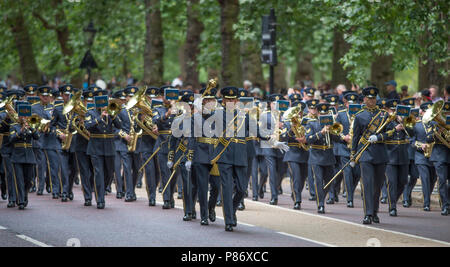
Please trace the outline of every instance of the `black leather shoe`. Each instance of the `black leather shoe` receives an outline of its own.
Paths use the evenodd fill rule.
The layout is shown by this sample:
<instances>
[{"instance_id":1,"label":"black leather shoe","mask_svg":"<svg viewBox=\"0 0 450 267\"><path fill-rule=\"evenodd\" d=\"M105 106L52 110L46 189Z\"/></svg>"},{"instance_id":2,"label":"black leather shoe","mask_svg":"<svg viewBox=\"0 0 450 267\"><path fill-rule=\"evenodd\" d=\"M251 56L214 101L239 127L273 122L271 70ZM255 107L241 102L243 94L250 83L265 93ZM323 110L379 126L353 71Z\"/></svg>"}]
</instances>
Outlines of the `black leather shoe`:
<instances>
[{"instance_id":1,"label":"black leather shoe","mask_svg":"<svg viewBox=\"0 0 450 267\"><path fill-rule=\"evenodd\" d=\"M149 206L155 206L156 204L156 203L155 199L150 199L149 202Z\"/></svg>"},{"instance_id":2,"label":"black leather shoe","mask_svg":"<svg viewBox=\"0 0 450 267\"><path fill-rule=\"evenodd\" d=\"M46 189L47 193L51 194L49 193L51 193L51 189L50 186L46 186Z\"/></svg>"},{"instance_id":3,"label":"black leather shoe","mask_svg":"<svg viewBox=\"0 0 450 267\"><path fill-rule=\"evenodd\" d=\"M209 219L212 223L213 222L216 220L216 214L214 209L209 209Z\"/></svg>"},{"instance_id":4,"label":"black leather shoe","mask_svg":"<svg viewBox=\"0 0 450 267\"><path fill-rule=\"evenodd\" d=\"M325 210L323 206L319 206L318 209L318 211L317 212L321 214L324 214L325 212Z\"/></svg>"},{"instance_id":5,"label":"black leather shoe","mask_svg":"<svg viewBox=\"0 0 450 267\"><path fill-rule=\"evenodd\" d=\"M354 206L353 201L348 201L347 204L348 209L349 208L353 208Z\"/></svg>"},{"instance_id":6,"label":"black leather shoe","mask_svg":"<svg viewBox=\"0 0 450 267\"><path fill-rule=\"evenodd\" d=\"M222 206L222 202L223 201L219 200L216 202L216 206L221 207Z\"/></svg>"},{"instance_id":7,"label":"black leather shoe","mask_svg":"<svg viewBox=\"0 0 450 267\"><path fill-rule=\"evenodd\" d=\"M363 220L363 224L372 224L372 216L368 215L366 215Z\"/></svg>"},{"instance_id":8,"label":"black leather shoe","mask_svg":"<svg viewBox=\"0 0 450 267\"><path fill-rule=\"evenodd\" d=\"M19 204L18 207L19 210L24 210L25 208L24 204Z\"/></svg>"},{"instance_id":9,"label":"black leather shoe","mask_svg":"<svg viewBox=\"0 0 450 267\"><path fill-rule=\"evenodd\" d=\"M309 201L316 201L316 197L314 196L310 196L309 199Z\"/></svg>"},{"instance_id":10,"label":"black leather shoe","mask_svg":"<svg viewBox=\"0 0 450 267\"><path fill-rule=\"evenodd\" d=\"M347 197L347 193L345 191L342 195L343 198L346 198Z\"/></svg>"},{"instance_id":11,"label":"black leather shoe","mask_svg":"<svg viewBox=\"0 0 450 267\"><path fill-rule=\"evenodd\" d=\"M299 210L301 209L301 205L300 202L295 202L294 207L294 209Z\"/></svg>"},{"instance_id":12,"label":"black leather shoe","mask_svg":"<svg viewBox=\"0 0 450 267\"><path fill-rule=\"evenodd\" d=\"M269 204L272 205L277 205L278 201L277 203L278 200L276 199L272 199Z\"/></svg>"},{"instance_id":13,"label":"black leather shoe","mask_svg":"<svg viewBox=\"0 0 450 267\"><path fill-rule=\"evenodd\" d=\"M11 208L15 207L15 202L11 201L9 201L7 205L7 208Z\"/></svg>"},{"instance_id":14,"label":"black leather shoe","mask_svg":"<svg viewBox=\"0 0 450 267\"><path fill-rule=\"evenodd\" d=\"M208 220L206 219L202 219L204 220L201 220L200 224L203 225L209 225Z\"/></svg>"},{"instance_id":15,"label":"black leather shoe","mask_svg":"<svg viewBox=\"0 0 450 267\"><path fill-rule=\"evenodd\" d=\"M337 204L339 201L339 199L337 195L336 195L334 199L334 200Z\"/></svg>"},{"instance_id":16,"label":"black leather shoe","mask_svg":"<svg viewBox=\"0 0 450 267\"><path fill-rule=\"evenodd\" d=\"M258 201L258 197L256 196L255 196L251 199L254 201Z\"/></svg>"},{"instance_id":17,"label":"black leather shoe","mask_svg":"<svg viewBox=\"0 0 450 267\"><path fill-rule=\"evenodd\" d=\"M59 198L59 194L53 194L52 199L58 199Z\"/></svg>"},{"instance_id":18,"label":"black leather shoe","mask_svg":"<svg viewBox=\"0 0 450 267\"><path fill-rule=\"evenodd\" d=\"M123 195L123 193L121 192L117 192L116 195L117 200L118 199L122 199Z\"/></svg>"},{"instance_id":19,"label":"black leather shoe","mask_svg":"<svg viewBox=\"0 0 450 267\"><path fill-rule=\"evenodd\" d=\"M380 223L380 220L378 216L376 215L378 214L375 214L372 219L373 222L376 223Z\"/></svg>"},{"instance_id":20,"label":"black leather shoe","mask_svg":"<svg viewBox=\"0 0 450 267\"><path fill-rule=\"evenodd\" d=\"M125 198L125 202L132 202L133 201L132 196L127 195Z\"/></svg>"},{"instance_id":21,"label":"black leather shoe","mask_svg":"<svg viewBox=\"0 0 450 267\"><path fill-rule=\"evenodd\" d=\"M92 206L92 204L91 200L85 200L84 206Z\"/></svg>"},{"instance_id":22,"label":"black leather shoe","mask_svg":"<svg viewBox=\"0 0 450 267\"><path fill-rule=\"evenodd\" d=\"M161 187L159 187L158 192L161 193L162 193L163 188Z\"/></svg>"},{"instance_id":23,"label":"black leather shoe","mask_svg":"<svg viewBox=\"0 0 450 267\"><path fill-rule=\"evenodd\" d=\"M192 219L191 214L187 213L186 213L183 218L183 221L191 221Z\"/></svg>"},{"instance_id":24,"label":"black leather shoe","mask_svg":"<svg viewBox=\"0 0 450 267\"><path fill-rule=\"evenodd\" d=\"M448 213L448 208L446 207L441 211L441 215L443 216L447 216L449 212Z\"/></svg>"},{"instance_id":25,"label":"black leather shoe","mask_svg":"<svg viewBox=\"0 0 450 267\"><path fill-rule=\"evenodd\" d=\"M32 186L29 191L29 193L37 192L36 191L36 187L34 186Z\"/></svg>"},{"instance_id":26,"label":"black leather shoe","mask_svg":"<svg viewBox=\"0 0 450 267\"><path fill-rule=\"evenodd\" d=\"M67 202L68 201L67 194L65 193L63 193L61 198L61 202Z\"/></svg>"},{"instance_id":27,"label":"black leather shoe","mask_svg":"<svg viewBox=\"0 0 450 267\"><path fill-rule=\"evenodd\" d=\"M112 192L110 187L107 187L105 190L105 192L110 193Z\"/></svg>"},{"instance_id":28,"label":"black leather shoe","mask_svg":"<svg viewBox=\"0 0 450 267\"><path fill-rule=\"evenodd\" d=\"M335 203L334 200L335 199L329 198L326 202L326 204L334 204Z\"/></svg>"},{"instance_id":29,"label":"black leather shoe","mask_svg":"<svg viewBox=\"0 0 450 267\"><path fill-rule=\"evenodd\" d=\"M233 216L233 223L231 225L234 227L238 226L237 225L237 218L235 213Z\"/></svg>"},{"instance_id":30,"label":"black leather shoe","mask_svg":"<svg viewBox=\"0 0 450 267\"><path fill-rule=\"evenodd\" d=\"M164 203L162 207L162 209L170 209L170 201L166 201L168 200L164 201Z\"/></svg>"},{"instance_id":31,"label":"black leather shoe","mask_svg":"<svg viewBox=\"0 0 450 267\"><path fill-rule=\"evenodd\" d=\"M177 199L182 199L182 194L180 192L177 196Z\"/></svg>"},{"instance_id":32,"label":"black leather shoe","mask_svg":"<svg viewBox=\"0 0 450 267\"><path fill-rule=\"evenodd\" d=\"M1 196L2 200L6 200L7 198L7 194L2 194Z\"/></svg>"},{"instance_id":33,"label":"black leather shoe","mask_svg":"<svg viewBox=\"0 0 450 267\"><path fill-rule=\"evenodd\" d=\"M395 209L391 209L389 213L390 216L396 217L397 215L397 210Z\"/></svg>"},{"instance_id":34,"label":"black leather shoe","mask_svg":"<svg viewBox=\"0 0 450 267\"><path fill-rule=\"evenodd\" d=\"M170 202L170 208L175 208L175 201L173 198Z\"/></svg>"},{"instance_id":35,"label":"black leather shoe","mask_svg":"<svg viewBox=\"0 0 450 267\"><path fill-rule=\"evenodd\" d=\"M74 183L77 185L79 185L79 178L77 178L79 177L75 178Z\"/></svg>"},{"instance_id":36,"label":"black leather shoe","mask_svg":"<svg viewBox=\"0 0 450 267\"><path fill-rule=\"evenodd\" d=\"M36 194L39 195L37 196L43 195L43 190L38 190Z\"/></svg>"},{"instance_id":37,"label":"black leather shoe","mask_svg":"<svg viewBox=\"0 0 450 267\"><path fill-rule=\"evenodd\" d=\"M381 198L380 202L383 204L386 204L387 203L387 199L385 198Z\"/></svg>"},{"instance_id":38,"label":"black leather shoe","mask_svg":"<svg viewBox=\"0 0 450 267\"><path fill-rule=\"evenodd\" d=\"M28 199L25 199L24 203L24 207L27 207L28 205Z\"/></svg>"},{"instance_id":39,"label":"black leather shoe","mask_svg":"<svg viewBox=\"0 0 450 267\"><path fill-rule=\"evenodd\" d=\"M430 211L430 207L429 206L425 206L424 209L424 211Z\"/></svg>"},{"instance_id":40,"label":"black leather shoe","mask_svg":"<svg viewBox=\"0 0 450 267\"><path fill-rule=\"evenodd\" d=\"M136 187L138 188L142 188L142 183L138 182L140 183L137 183Z\"/></svg>"},{"instance_id":41,"label":"black leather shoe","mask_svg":"<svg viewBox=\"0 0 450 267\"><path fill-rule=\"evenodd\" d=\"M194 212L191 214L192 219L194 219L195 221L196 217L196 211L192 211Z\"/></svg>"},{"instance_id":42,"label":"black leather shoe","mask_svg":"<svg viewBox=\"0 0 450 267\"><path fill-rule=\"evenodd\" d=\"M232 225L227 224L225 227L225 231L232 232L233 230L233 229Z\"/></svg>"},{"instance_id":43,"label":"black leather shoe","mask_svg":"<svg viewBox=\"0 0 450 267\"><path fill-rule=\"evenodd\" d=\"M241 211L245 209L245 206L241 201L238 205L237 209Z\"/></svg>"},{"instance_id":44,"label":"black leather shoe","mask_svg":"<svg viewBox=\"0 0 450 267\"><path fill-rule=\"evenodd\" d=\"M73 192L69 192L71 193L68 193L68 197L70 201L73 201L74 197L74 196Z\"/></svg>"},{"instance_id":45,"label":"black leather shoe","mask_svg":"<svg viewBox=\"0 0 450 267\"><path fill-rule=\"evenodd\" d=\"M105 207L105 203L101 202L100 202L98 203L97 204L97 209L104 209Z\"/></svg>"},{"instance_id":46,"label":"black leather shoe","mask_svg":"<svg viewBox=\"0 0 450 267\"><path fill-rule=\"evenodd\" d=\"M409 207L408 202L409 201L404 200L403 203L403 207L408 208Z\"/></svg>"}]
</instances>

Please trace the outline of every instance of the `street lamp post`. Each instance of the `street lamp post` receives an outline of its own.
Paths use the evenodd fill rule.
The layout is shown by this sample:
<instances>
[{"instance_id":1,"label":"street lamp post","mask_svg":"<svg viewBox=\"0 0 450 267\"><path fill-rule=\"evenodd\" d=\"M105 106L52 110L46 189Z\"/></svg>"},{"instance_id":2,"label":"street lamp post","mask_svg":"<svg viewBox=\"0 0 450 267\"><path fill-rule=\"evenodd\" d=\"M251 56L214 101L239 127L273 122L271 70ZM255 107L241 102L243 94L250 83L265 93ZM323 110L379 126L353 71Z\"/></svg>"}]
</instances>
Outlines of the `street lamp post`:
<instances>
[{"instance_id":1,"label":"street lamp post","mask_svg":"<svg viewBox=\"0 0 450 267\"><path fill-rule=\"evenodd\" d=\"M97 68L97 65L91 53L91 49L95 36L98 30L94 28L94 25L92 21L83 30L85 37L86 44L88 48L80 65L80 68L86 68L87 70L88 76L87 87L91 86L90 85L91 73L91 69L96 68Z\"/></svg>"}]
</instances>

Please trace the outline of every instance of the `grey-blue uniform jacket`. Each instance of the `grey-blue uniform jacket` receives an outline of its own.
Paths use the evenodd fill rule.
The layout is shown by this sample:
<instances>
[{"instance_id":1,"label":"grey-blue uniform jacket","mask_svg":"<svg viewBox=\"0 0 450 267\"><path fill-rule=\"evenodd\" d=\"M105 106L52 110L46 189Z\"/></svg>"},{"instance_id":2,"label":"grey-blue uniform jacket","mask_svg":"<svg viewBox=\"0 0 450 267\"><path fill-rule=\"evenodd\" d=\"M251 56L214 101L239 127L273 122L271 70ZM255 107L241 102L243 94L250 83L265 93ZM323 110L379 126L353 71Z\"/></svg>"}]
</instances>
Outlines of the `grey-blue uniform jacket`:
<instances>
[{"instance_id":1,"label":"grey-blue uniform jacket","mask_svg":"<svg viewBox=\"0 0 450 267\"><path fill-rule=\"evenodd\" d=\"M285 126L287 130L285 134L283 136L282 140L287 142L289 149L284 155L283 162L287 162L308 163L309 156L309 152L300 147L300 143L294 138L296 138L294 133L291 128L291 123L287 122L286 121Z\"/></svg>"},{"instance_id":2,"label":"grey-blue uniform jacket","mask_svg":"<svg viewBox=\"0 0 450 267\"><path fill-rule=\"evenodd\" d=\"M365 107L357 113L354 120L352 146L352 155L354 155L367 143L370 136L376 133L378 127L384 123L388 117L387 112L380 110L377 106L371 110ZM388 162L388 156L385 143L384 142L389 139L388 133L384 131L380 132L377 136L378 141L368 146L366 150L363 153L359 161L362 162L368 162L372 164L380 164ZM366 130L369 125L373 121L376 123L371 124L370 129Z\"/></svg>"},{"instance_id":3,"label":"grey-blue uniform jacket","mask_svg":"<svg viewBox=\"0 0 450 267\"><path fill-rule=\"evenodd\" d=\"M268 140L271 134L273 134L276 127L277 126L273 125L277 121L271 111L264 111L260 116L260 124L258 128L258 134L261 138L261 140ZM282 152L278 149L274 148L272 148L260 147L261 155L266 156L270 156L278 158L283 158L284 156Z\"/></svg>"},{"instance_id":4,"label":"grey-blue uniform jacket","mask_svg":"<svg viewBox=\"0 0 450 267\"><path fill-rule=\"evenodd\" d=\"M195 128L191 128L194 134L194 129L202 129L202 137L196 137L195 140L194 151L194 155L193 162L197 164L210 164L213 157L212 156L214 152L214 144L217 140L213 134L213 132L205 133L207 127L203 128L205 121L212 115L203 115L199 113L194 113L193 117L194 117L193 123ZM214 132L214 124L209 129Z\"/></svg>"},{"instance_id":5,"label":"grey-blue uniform jacket","mask_svg":"<svg viewBox=\"0 0 450 267\"><path fill-rule=\"evenodd\" d=\"M171 127L174 116L175 115L169 115L167 118L165 115L168 110L166 107L160 105L154 106L156 112L152 119L153 123L157 124L159 135L154 146L154 151L159 148L158 147L162 146L158 153L167 154L168 154L169 150L168 146L169 144L169 138L171 134Z\"/></svg>"},{"instance_id":6,"label":"grey-blue uniform jacket","mask_svg":"<svg viewBox=\"0 0 450 267\"><path fill-rule=\"evenodd\" d=\"M55 118L56 124L56 128L62 131L69 130L71 133L74 130L71 124L71 120L73 119L74 115L73 113L63 114L63 104L56 104L53 113L53 117ZM72 138L71 145L68 151L72 153L75 152L76 143L75 138L76 140L76 135L73 135ZM58 140L60 140L59 137Z\"/></svg>"},{"instance_id":7,"label":"grey-blue uniform jacket","mask_svg":"<svg viewBox=\"0 0 450 267\"><path fill-rule=\"evenodd\" d=\"M434 121L430 122L433 126L434 130L427 133L427 143L430 143L435 142L432 151L430 158L431 163L432 162L439 162L450 163L450 149L445 146L439 139L434 136L434 133L437 133L437 123Z\"/></svg>"},{"instance_id":8,"label":"grey-blue uniform jacket","mask_svg":"<svg viewBox=\"0 0 450 267\"><path fill-rule=\"evenodd\" d=\"M32 139L39 140L39 134L34 130L28 129L29 133L27 134L21 131L21 125L16 123L12 123L10 127L10 134L9 139L11 143L14 148L11 154L11 163L30 164L37 164L36 160L35 155L32 148Z\"/></svg>"},{"instance_id":9,"label":"grey-blue uniform jacket","mask_svg":"<svg viewBox=\"0 0 450 267\"><path fill-rule=\"evenodd\" d=\"M116 136L114 139L115 149L117 151L126 152L128 151L127 142L122 136L127 135L130 133L131 122L131 111L127 111L126 109L122 108L122 109L117 116L120 119L121 123L121 128L115 128L115 132Z\"/></svg>"},{"instance_id":10,"label":"grey-blue uniform jacket","mask_svg":"<svg viewBox=\"0 0 450 267\"><path fill-rule=\"evenodd\" d=\"M410 146L410 141L407 135L404 130L400 131L395 131L395 127L400 124L396 121L392 121L387 125L386 129L390 135L392 131L391 139L385 141L387 150L389 156L388 164L395 165L409 165L409 157L408 150Z\"/></svg>"},{"instance_id":11,"label":"grey-blue uniform jacket","mask_svg":"<svg viewBox=\"0 0 450 267\"><path fill-rule=\"evenodd\" d=\"M350 133L350 116L345 108L342 110L338 111L338 116L337 114L336 122L342 124L343 128L343 130L340 137L341 137L340 140L334 143L335 149L335 155L338 156L350 158L350 150L347 146L347 142L345 142L342 138Z\"/></svg>"},{"instance_id":12,"label":"grey-blue uniform jacket","mask_svg":"<svg viewBox=\"0 0 450 267\"><path fill-rule=\"evenodd\" d=\"M426 124L424 123L420 120L421 121L417 121L413 129L412 133L414 136L415 141L414 141L413 145L415 148L415 153L414 158L415 164L426 165L431 167L432 165L428 158L425 157L424 152L421 147L422 144L426 144L427 142L427 137L428 133L432 132L433 128L430 124Z\"/></svg>"},{"instance_id":13,"label":"grey-blue uniform jacket","mask_svg":"<svg viewBox=\"0 0 450 267\"><path fill-rule=\"evenodd\" d=\"M213 159L219 157L217 163L229 164L235 166L248 167L248 159L247 150L248 148L246 143L245 136L248 136L248 115L246 115L244 119L240 118L239 120L240 115L234 122L236 130L235 136L239 127L243 127L245 132L244 137L227 137L225 132L222 137L219 137L218 140L217 147L215 147L213 154ZM223 130L227 129L227 125L226 117L227 112L223 108L215 111L220 116L223 118ZM237 115L237 111L234 111L234 115L229 117L233 118ZM227 144L229 145L224 151L224 149ZM223 133L219 133L219 135Z\"/></svg>"},{"instance_id":14,"label":"grey-blue uniform jacket","mask_svg":"<svg viewBox=\"0 0 450 267\"><path fill-rule=\"evenodd\" d=\"M320 133L323 127L317 119L313 118L308 120L306 127L306 136L307 144L310 145L309 157L308 163L312 165L330 166L336 164L336 160L335 156L333 152L333 147L332 143L338 139L336 135L329 134L330 138L330 146L327 146L325 136L324 134Z\"/></svg>"},{"instance_id":15,"label":"grey-blue uniform jacket","mask_svg":"<svg viewBox=\"0 0 450 267\"><path fill-rule=\"evenodd\" d=\"M76 134L75 145L75 152L82 152L86 153L89 141L79 133ZM87 111L93 110L93 108L91 108ZM78 120L77 120L73 123L78 123Z\"/></svg>"},{"instance_id":16,"label":"grey-blue uniform jacket","mask_svg":"<svg viewBox=\"0 0 450 267\"><path fill-rule=\"evenodd\" d=\"M3 138L1 147L0 151L1 155L10 155L12 152L12 146L10 141L9 143L9 132L11 121L7 116L7 112L3 111L1 112L0 113L0 132L3 136Z\"/></svg>"},{"instance_id":17,"label":"grey-blue uniform jacket","mask_svg":"<svg viewBox=\"0 0 450 267\"><path fill-rule=\"evenodd\" d=\"M106 122L101 117L101 113L98 109L93 109L88 111L86 115L85 125L86 129L90 132L90 139L88 143L87 151L87 155L114 156L116 152L114 141L115 132L115 128L121 128L121 122L117 115L113 120L110 116L106 117Z\"/></svg>"}]
</instances>

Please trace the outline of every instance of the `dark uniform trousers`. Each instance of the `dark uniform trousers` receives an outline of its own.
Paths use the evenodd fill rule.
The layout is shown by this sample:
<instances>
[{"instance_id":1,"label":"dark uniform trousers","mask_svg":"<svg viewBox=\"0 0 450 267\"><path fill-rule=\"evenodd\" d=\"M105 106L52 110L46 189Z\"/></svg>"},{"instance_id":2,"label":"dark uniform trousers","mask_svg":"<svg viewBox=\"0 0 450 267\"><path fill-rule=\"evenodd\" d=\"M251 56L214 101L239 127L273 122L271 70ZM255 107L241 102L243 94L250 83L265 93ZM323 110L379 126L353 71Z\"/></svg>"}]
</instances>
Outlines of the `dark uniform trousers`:
<instances>
[{"instance_id":1,"label":"dark uniform trousers","mask_svg":"<svg viewBox=\"0 0 450 267\"><path fill-rule=\"evenodd\" d=\"M426 206L430 206L431 200L430 202L432 191L435 185L437 179L435 167L430 165L431 166L424 164L418 164L417 166L420 176L423 195L424 207Z\"/></svg>"},{"instance_id":2,"label":"dark uniform trousers","mask_svg":"<svg viewBox=\"0 0 450 267\"><path fill-rule=\"evenodd\" d=\"M78 151L76 153L76 158L80 174L82 189L85 201L88 200L92 200L93 180L93 173L94 175L92 162L90 158L91 157L86 154L86 152Z\"/></svg>"},{"instance_id":3,"label":"dark uniform trousers","mask_svg":"<svg viewBox=\"0 0 450 267\"><path fill-rule=\"evenodd\" d=\"M130 170L129 165L130 167L130 161L128 155L128 153L123 151L116 151L115 161L114 166L114 173L115 177L116 189L117 193L124 193L124 192L126 188L124 184L125 178L129 174Z\"/></svg>"},{"instance_id":4,"label":"dark uniform trousers","mask_svg":"<svg viewBox=\"0 0 450 267\"><path fill-rule=\"evenodd\" d=\"M355 190L360 178L361 174L361 170L359 164L358 164L353 168L349 165L345 167L343 171L345 180L344 179L344 184L346 188L347 200L348 201L353 201L354 199L354 194ZM340 156L341 162L341 166L344 166L351 159L348 157Z\"/></svg>"},{"instance_id":5,"label":"dark uniform trousers","mask_svg":"<svg viewBox=\"0 0 450 267\"><path fill-rule=\"evenodd\" d=\"M400 197L403 192L404 188L408 181L408 177L409 165L407 164L399 165L387 164L386 169L386 185L388 190L388 194L389 210L396 209L396 204Z\"/></svg>"},{"instance_id":6,"label":"dark uniform trousers","mask_svg":"<svg viewBox=\"0 0 450 267\"><path fill-rule=\"evenodd\" d=\"M229 164L222 163L218 163L219 170L220 174L222 189L222 193L221 198L223 202L223 211L225 219L225 224L231 224L236 223L233 217L237 209L237 207L244 195L248 185L247 168L246 166L237 166ZM236 189L234 196L233 195L233 188L235 185Z\"/></svg>"},{"instance_id":7,"label":"dark uniform trousers","mask_svg":"<svg viewBox=\"0 0 450 267\"><path fill-rule=\"evenodd\" d=\"M308 169L308 175L307 179L309 188L308 187L310 196L315 198L316 196L316 192L314 184L314 178L312 169L312 165L309 164Z\"/></svg>"},{"instance_id":8,"label":"dark uniform trousers","mask_svg":"<svg viewBox=\"0 0 450 267\"><path fill-rule=\"evenodd\" d=\"M19 204L23 204L28 201L28 192L32 185L32 181L34 173L35 164L21 163L13 163L14 168L13 172L14 176L14 181L17 192L17 203Z\"/></svg>"},{"instance_id":9,"label":"dark uniform trousers","mask_svg":"<svg viewBox=\"0 0 450 267\"><path fill-rule=\"evenodd\" d=\"M36 173L38 184L38 191L43 191L45 186L45 175L46 171L45 168L46 164L45 155L42 149L40 148L33 148L37 163L36 166Z\"/></svg>"},{"instance_id":10,"label":"dark uniform trousers","mask_svg":"<svg viewBox=\"0 0 450 267\"><path fill-rule=\"evenodd\" d=\"M341 189L341 184L344 177L342 173L332 182L332 183L330 186L329 195L329 199L337 199L338 196ZM340 170L341 166L341 163L340 156L335 156L336 160L336 163L334 167L334 173L336 173Z\"/></svg>"},{"instance_id":11,"label":"dark uniform trousers","mask_svg":"<svg viewBox=\"0 0 450 267\"><path fill-rule=\"evenodd\" d=\"M6 175L7 186L8 194L8 200L11 202L16 202L17 200L16 191L14 181L13 170L13 166L11 162L10 154L2 154L2 158L4 171Z\"/></svg>"},{"instance_id":12,"label":"dark uniform trousers","mask_svg":"<svg viewBox=\"0 0 450 267\"><path fill-rule=\"evenodd\" d=\"M197 186L198 198L200 206L200 215L202 220L207 219L208 217L209 209L214 209L216 204L217 199L220 187L220 179L218 176L214 176L210 175L211 165L207 164L194 163L193 168L194 173L195 171L195 178ZM211 185L210 195L208 203L208 187L209 183Z\"/></svg>"},{"instance_id":13,"label":"dark uniform trousers","mask_svg":"<svg viewBox=\"0 0 450 267\"><path fill-rule=\"evenodd\" d=\"M49 181L51 186L51 190L53 194L58 194L58 195L63 192L63 186L64 184L61 178L59 171L60 171L61 161L60 153L58 150L54 149L44 149L45 161L46 161L47 175L48 175L50 180Z\"/></svg>"},{"instance_id":14,"label":"dark uniform trousers","mask_svg":"<svg viewBox=\"0 0 450 267\"><path fill-rule=\"evenodd\" d=\"M364 215L374 215L378 213L380 193L382 184L384 180L385 182L386 163L374 164L367 162L360 162L362 186Z\"/></svg>"},{"instance_id":15,"label":"dark uniform trousers","mask_svg":"<svg viewBox=\"0 0 450 267\"><path fill-rule=\"evenodd\" d=\"M61 174L67 182L63 183L65 188L64 188L63 192L72 193L75 179L78 173L77 162L76 154L77 153L64 150L62 150L61 153Z\"/></svg>"},{"instance_id":16,"label":"dark uniform trousers","mask_svg":"<svg viewBox=\"0 0 450 267\"><path fill-rule=\"evenodd\" d=\"M408 173L409 173L408 181L404 189L403 194L403 200L406 201L410 202L411 201L411 197L412 191L414 188L416 184L419 177L418 163L417 166L414 160L410 160L409 169Z\"/></svg>"},{"instance_id":17,"label":"dark uniform trousers","mask_svg":"<svg viewBox=\"0 0 450 267\"><path fill-rule=\"evenodd\" d=\"M252 196L257 198L259 193L263 193L263 187L267 180L268 175L266 162L263 156L259 155L257 155L253 158L252 167L252 171L251 175L252 179ZM258 171L259 173L259 178L258 175Z\"/></svg>"},{"instance_id":18,"label":"dark uniform trousers","mask_svg":"<svg viewBox=\"0 0 450 267\"><path fill-rule=\"evenodd\" d=\"M274 199L278 199L278 190L281 183L281 179L282 165L283 164L282 159L274 156L265 156L265 159L268 171L269 179L269 183L271 191L271 198Z\"/></svg>"},{"instance_id":19,"label":"dark uniform trousers","mask_svg":"<svg viewBox=\"0 0 450 267\"><path fill-rule=\"evenodd\" d=\"M306 163L292 162L288 162L288 167L290 174L290 175L292 182L292 191L294 195L294 201L297 202L302 202L302 198L301 194L305 184L308 174L308 164Z\"/></svg>"},{"instance_id":20,"label":"dark uniform trousers","mask_svg":"<svg viewBox=\"0 0 450 267\"><path fill-rule=\"evenodd\" d=\"M94 186L96 198L96 203L105 203L105 186L108 182L106 178L109 177L113 177L114 163L114 156L94 155L90 155L93 167L94 167Z\"/></svg>"},{"instance_id":21,"label":"dark uniform trousers","mask_svg":"<svg viewBox=\"0 0 450 267\"><path fill-rule=\"evenodd\" d=\"M150 161L144 168L145 174L146 187L147 193L149 200L155 200L156 198L156 189L159 182L159 177L156 172L156 157L153 157ZM153 154L151 151L147 151L141 153L142 161L140 162L146 162L149 157Z\"/></svg>"},{"instance_id":22,"label":"dark uniform trousers","mask_svg":"<svg viewBox=\"0 0 450 267\"><path fill-rule=\"evenodd\" d=\"M314 183L316 195L317 197L317 203L318 207L324 206L324 203L325 197L328 192L330 188L330 186L325 189L324 188L325 185L330 181L333 176L334 170L334 165L313 165L315 164L311 165L313 175L315 183Z\"/></svg>"}]
</instances>

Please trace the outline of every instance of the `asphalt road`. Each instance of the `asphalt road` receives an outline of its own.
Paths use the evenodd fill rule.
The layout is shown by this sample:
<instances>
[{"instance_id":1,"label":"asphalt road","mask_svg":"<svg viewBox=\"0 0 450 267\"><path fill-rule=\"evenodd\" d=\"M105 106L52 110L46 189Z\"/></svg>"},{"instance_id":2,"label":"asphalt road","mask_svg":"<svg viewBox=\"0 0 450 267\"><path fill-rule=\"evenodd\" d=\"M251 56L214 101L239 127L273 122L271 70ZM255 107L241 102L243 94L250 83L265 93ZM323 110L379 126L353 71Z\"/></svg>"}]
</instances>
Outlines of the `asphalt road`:
<instances>
[{"instance_id":1,"label":"asphalt road","mask_svg":"<svg viewBox=\"0 0 450 267\"><path fill-rule=\"evenodd\" d=\"M318 215L315 201L309 201L305 189L303 194L302 211L292 210L293 205L290 195L289 184L286 178L283 185L285 193L279 197L279 202L277 206L268 205L270 194L266 192L266 197L257 202L251 200L251 196L245 200L246 209L237 213L238 223L233 232L225 232L221 207L216 208L218 219L207 226L201 226L199 219L188 222L182 221L183 213L181 200L177 200L175 209L165 210L161 208L162 200L159 194L156 207L148 207L145 189L137 189L138 201L129 203L116 199L114 194L109 194L106 198L106 209L97 211L95 204L91 207L84 207L80 186L75 186L75 200L64 204L59 200L52 200L49 194L38 196L31 194L29 204L25 211L20 211L16 208L8 209L5 201L0 201L0 246L157 246L218 247L286 247L333 246L450 246L450 216L441 216L438 207L432 207L432 212L424 212L419 205L408 208L398 205L398 217L389 217L387 205L381 204L380 217L381 223L368 226L360 224L363 216L361 197L356 196L354 209L347 208L344 199L334 205L326 205L326 214ZM197 217L199 208L197 203Z\"/></svg>"}]
</instances>

